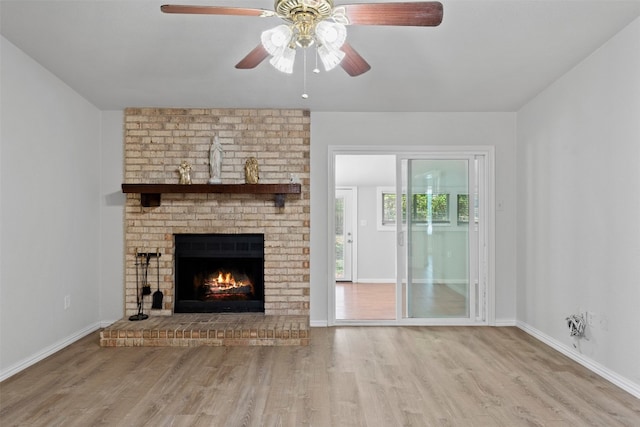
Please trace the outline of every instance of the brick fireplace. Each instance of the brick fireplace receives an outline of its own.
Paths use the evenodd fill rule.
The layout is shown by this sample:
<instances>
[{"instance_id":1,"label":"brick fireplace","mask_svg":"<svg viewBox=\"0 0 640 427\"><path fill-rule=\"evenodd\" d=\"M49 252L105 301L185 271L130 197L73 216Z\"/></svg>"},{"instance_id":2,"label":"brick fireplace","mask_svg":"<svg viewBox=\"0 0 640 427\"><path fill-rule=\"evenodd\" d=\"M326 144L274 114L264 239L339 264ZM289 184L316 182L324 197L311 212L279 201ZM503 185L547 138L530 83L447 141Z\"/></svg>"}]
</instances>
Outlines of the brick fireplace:
<instances>
[{"instance_id":1,"label":"brick fireplace","mask_svg":"<svg viewBox=\"0 0 640 427\"><path fill-rule=\"evenodd\" d=\"M256 157L259 165L259 184L287 184L292 177L301 183L301 194L287 194L284 203L274 203L274 195L262 194L209 193L178 193L162 194L160 206L142 207L140 194L127 194L124 220L125 226L125 317L137 313L136 268L136 252L159 252L159 287L164 296L161 309L151 309L151 298L144 299L144 312L153 316L174 316L175 246L175 235L222 234L256 234L264 236L264 316L294 316L309 319L309 225L310 115L306 110L252 109L186 109L130 108L125 110L124 184L177 184L179 177L177 170L182 160L192 164L191 176L193 184L206 184L209 178L209 150L213 137L217 136L224 150L221 172L222 184L245 184L244 168L247 158ZM157 286L154 278L152 285L154 292Z\"/></svg>"}]
</instances>

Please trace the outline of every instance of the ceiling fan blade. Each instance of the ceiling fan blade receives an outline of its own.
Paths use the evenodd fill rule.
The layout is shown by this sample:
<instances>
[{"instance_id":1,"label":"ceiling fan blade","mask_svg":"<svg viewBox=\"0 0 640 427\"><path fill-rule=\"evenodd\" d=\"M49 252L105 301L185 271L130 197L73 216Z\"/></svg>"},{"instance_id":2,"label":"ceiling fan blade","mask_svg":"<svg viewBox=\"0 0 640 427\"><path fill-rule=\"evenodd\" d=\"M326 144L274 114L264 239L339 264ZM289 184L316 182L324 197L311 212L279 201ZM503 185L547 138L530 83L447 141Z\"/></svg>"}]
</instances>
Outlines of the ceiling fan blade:
<instances>
[{"instance_id":1,"label":"ceiling fan blade","mask_svg":"<svg viewBox=\"0 0 640 427\"><path fill-rule=\"evenodd\" d=\"M340 63L341 67L352 77L358 76L370 70L372 68L361 55L353 49L351 45L345 42L340 49L345 53L345 56Z\"/></svg>"},{"instance_id":2,"label":"ceiling fan blade","mask_svg":"<svg viewBox=\"0 0 640 427\"><path fill-rule=\"evenodd\" d=\"M235 68L240 69L250 69L254 68L258 65L265 59L270 55L263 46L259 44L237 64L236 64Z\"/></svg>"},{"instance_id":3,"label":"ceiling fan blade","mask_svg":"<svg viewBox=\"0 0 640 427\"><path fill-rule=\"evenodd\" d=\"M442 22L443 12L443 5L439 2L412 2L390 3L372 3L340 5L345 8L346 14L350 24L359 25L382 25L405 26L437 26Z\"/></svg>"},{"instance_id":4,"label":"ceiling fan blade","mask_svg":"<svg viewBox=\"0 0 640 427\"><path fill-rule=\"evenodd\" d=\"M247 16L260 16L262 17L275 16L275 12L263 9L241 8L229 7L207 6L183 5L176 5L166 4L161 6L161 11L165 13L184 14L226 15Z\"/></svg>"}]
</instances>

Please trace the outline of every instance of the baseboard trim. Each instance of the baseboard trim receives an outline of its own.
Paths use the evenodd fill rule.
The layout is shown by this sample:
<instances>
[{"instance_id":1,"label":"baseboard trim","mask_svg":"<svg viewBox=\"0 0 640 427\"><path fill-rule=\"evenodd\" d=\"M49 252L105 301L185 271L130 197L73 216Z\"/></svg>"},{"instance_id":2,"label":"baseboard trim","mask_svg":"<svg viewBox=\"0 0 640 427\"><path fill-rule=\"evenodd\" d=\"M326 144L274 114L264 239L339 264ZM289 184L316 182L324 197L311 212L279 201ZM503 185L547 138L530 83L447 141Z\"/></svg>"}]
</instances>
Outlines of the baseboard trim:
<instances>
[{"instance_id":1,"label":"baseboard trim","mask_svg":"<svg viewBox=\"0 0 640 427\"><path fill-rule=\"evenodd\" d=\"M491 326L502 327L512 327L517 326L517 321L514 319L495 319L495 323Z\"/></svg>"},{"instance_id":2,"label":"baseboard trim","mask_svg":"<svg viewBox=\"0 0 640 427\"><path fill-rule=\"evenodd\" d=\"M578 363L598 375L614 384L627 392L640 399L640 385L612 371L604 366L576 351L576 350L536 329L524 322L518 321L516 326L523 331Z\"/></svg>"},{"instance_id":3,"label":"baseboard trim","mask_svg":"<svg viewBox=\"0 0 640 427\"><path fill-rule=\"evenodd\" d=\"M106 328L110 326L117 321L121 319L115 319L113 320L104 320L99 322L99 327L102 328Z\"/></svg>"},{"instance_id":4,"label":"baseboard trim","mask_svg":"<svg viewBox=\"0 0 640 427\"><path fill-rule=\"evenodd\" d=\"M328 321L326 320L311 320L310 323L310 327L328 327Z\"/></svg>"},{"instance_id":5,"label":"baseboard trim","mask_svg":"<svg viewBox=\"0 0 640 427\"><path fill-rule=\"evenodd\" d=\"M42 360L50 356L84 337L101 328L102 322L97 322L69 336L64 338L53 344L11 366L0 372L0 382L16 374Z\"/></svg>"}]
</instances>

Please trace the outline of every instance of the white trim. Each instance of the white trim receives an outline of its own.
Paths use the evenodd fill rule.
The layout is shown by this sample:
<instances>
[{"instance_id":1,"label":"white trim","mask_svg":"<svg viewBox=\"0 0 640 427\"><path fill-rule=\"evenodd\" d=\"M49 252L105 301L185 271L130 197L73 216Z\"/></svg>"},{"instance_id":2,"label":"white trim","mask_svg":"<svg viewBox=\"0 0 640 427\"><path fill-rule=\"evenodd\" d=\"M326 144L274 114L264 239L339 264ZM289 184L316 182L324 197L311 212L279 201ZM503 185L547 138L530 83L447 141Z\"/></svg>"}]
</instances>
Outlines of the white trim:
<instances>
[{"instance_id":1,"label":"white trim","mask_svg":"<svg viewBox=\"0 0 640 427\"><path fill-rule=\"evenodd\" d=\"M328 146L328 171L327 212L327 235L332 237L335 232L335 161L336 154L335 147ZM335 273L336 269L335 258L335 246L334 242L329 241L327 245L327 264L328 272L327 295L327 326L331 326L335 325Z\"/></svg>"},{"instance_id":2,"label":"white trim","mask_svg":"<svg viewBox=\"0 0 640 427\"><path fill-rule=\"evenodd\" d=\"M310 327L327 327L329 326L327 321L321 320L311 320L310 323Z\"/></svg>"},{"instance_id":3,"label":"white trim","mask_svg":"<svg viewBox=\"0 0 640 427\"><path fill-rule=\"evenodd\" d=\"M30 356L10 366L1 372L0 373L0 382L20 372L25 369L50 356L68 346L101 328L103 322L97 322L53 344Z\"/></svg>"},{"instance_id":4,"label":"white trim","mask_svg":"<svg viewBox=\"0 0 640 427\"><path fill-rule=\"evenodd\" d=\"M121 319L120 317L120 319L110 320L104 320L99 322L99 328L106 328L110 326Z\"/></svg>"},{"instance_id":5,"label":"white trim","mask_svg":"<svg viewBox=\"0 0 640 427\"><path fill-rule=\"evenodd\" d=\"M385 279L383 278L360 278L356 281L351 282L353 283L357 283L374 284L394 284L395 286L396 279L394 278Z\"/></svg>"},{"instance_id":6,"label":"white trim","mask_svg":"<svg viewBox=\"0 0 640 427\"><path fill-rule=\"evenodd\" d=\"M593 360L578 352L569 346L542 332L522 321L517 321L517 327L526 333L563 354L591 371L636 397L640 399L640 384L635 383L631 380L622 376Z\"/></svg>"},{"instance_id":7,"label":"white trim","mask_svg":"<svg viewBox=\"0 0 640 427\"><path fill-rule=\"evenodd\" d=\"M402 319L386 320L358 320L340 319L335 321L335 326L479 326L477 327L488 326L485 322L475 321L471 319L447 318L400 318Z\"/></svg>"},{"instance_id":8,"label":"white trim","mask_svg":"<svg viewBox=\"0 0 640 427\"><path fill-rule=\"evenodd\" d=\"M493 326L500 327L513 327L517 326L517 320L515 319L496 319Z\"/></svg>"}]
</instances>

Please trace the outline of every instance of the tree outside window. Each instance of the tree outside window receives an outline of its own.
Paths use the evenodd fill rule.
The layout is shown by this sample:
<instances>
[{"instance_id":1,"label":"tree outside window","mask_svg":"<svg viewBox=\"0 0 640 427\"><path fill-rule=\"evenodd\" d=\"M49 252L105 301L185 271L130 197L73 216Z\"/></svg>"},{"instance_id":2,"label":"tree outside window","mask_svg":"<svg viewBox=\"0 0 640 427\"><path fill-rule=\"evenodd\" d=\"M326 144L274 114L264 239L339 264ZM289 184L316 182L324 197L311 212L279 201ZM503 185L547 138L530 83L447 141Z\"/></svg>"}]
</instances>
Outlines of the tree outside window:
<instances>
[{"instance_id":1,"label":"tree outside window","mask_svg":"<svg viewBox=\"0 0 640 427\"><path fill-rule=\"evenodd\" d=\"M457 197L457 223L469 223L469 198L468 194L459 194Z\"/></svg>"},{"instance_id":2,"label":"tree outside window","mask_svg":"<svg viewBox=\"0 0 640 427\"><path fill-rule=\"evenodd\" d=\"M474 214L474 222L478 224L478 211L477 198L471 212L470 211L469 200L469 194L457 194L457 222L460 224L469 223L470 212Z\"/></svg>"},{"instance_id":3,"label":"tree outside window","mask_svg":"<svg viewBox=\"0 0 640 427\"><path fill-rule=\"evenodd\" d=\"M449 223L449 194L413 194L412 199L411 220L413 224L424 224L428 223L430 218L432 223ZM392 225L396 223L396 194L382 192L382 225ZM406 224L406 214L407 210L406 205L406 194L402 194L402 206L401 211L403 216L402 221Z\"/></svg>"}]
</instances>

